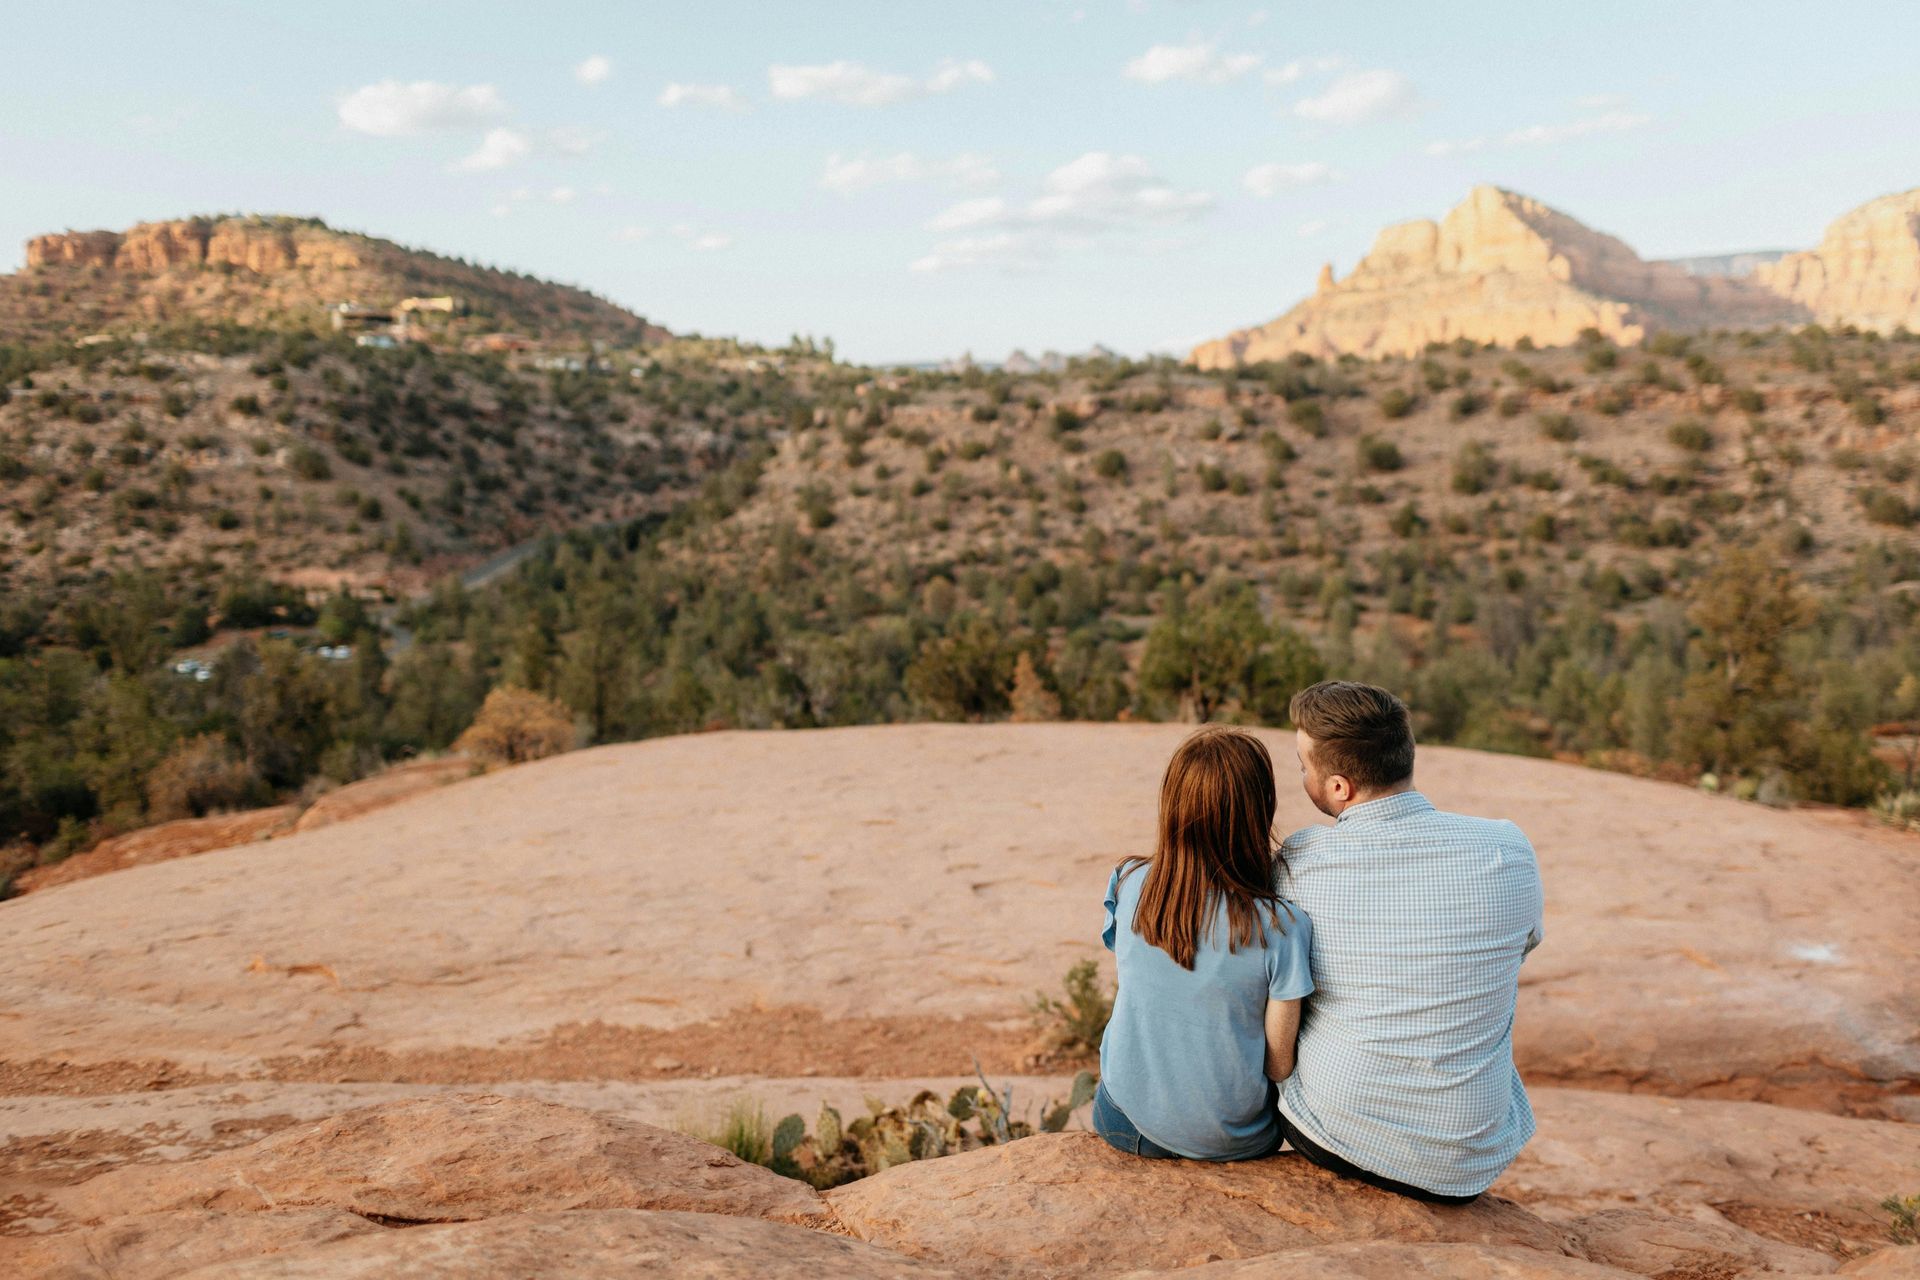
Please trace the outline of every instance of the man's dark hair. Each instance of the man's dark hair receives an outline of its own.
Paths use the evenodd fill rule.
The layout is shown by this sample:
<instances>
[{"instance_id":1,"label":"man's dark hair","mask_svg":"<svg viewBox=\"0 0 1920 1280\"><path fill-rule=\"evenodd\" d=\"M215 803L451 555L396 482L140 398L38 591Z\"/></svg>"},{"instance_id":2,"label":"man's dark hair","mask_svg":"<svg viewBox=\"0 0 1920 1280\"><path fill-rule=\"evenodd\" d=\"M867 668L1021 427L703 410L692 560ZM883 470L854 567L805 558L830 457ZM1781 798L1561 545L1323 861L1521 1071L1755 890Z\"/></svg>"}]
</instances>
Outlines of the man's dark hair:
<instances>
[{"instance_id":1,"label":"man's dark hair","mask_svg":"<svg viewBox=\"0 0 1920 1280\"><path fill-rule=\"evenodd\" d=\"M1293 695L1288 713L1293 725L1313 738L1313 760L1325 775L1344 775L1361 791L1373 791L1393 786L1411 777L1414 765L1414 739L1407 706L1390 691L1371 685L1347 681L1323 681Z\"/></svg>"}]
</instances>

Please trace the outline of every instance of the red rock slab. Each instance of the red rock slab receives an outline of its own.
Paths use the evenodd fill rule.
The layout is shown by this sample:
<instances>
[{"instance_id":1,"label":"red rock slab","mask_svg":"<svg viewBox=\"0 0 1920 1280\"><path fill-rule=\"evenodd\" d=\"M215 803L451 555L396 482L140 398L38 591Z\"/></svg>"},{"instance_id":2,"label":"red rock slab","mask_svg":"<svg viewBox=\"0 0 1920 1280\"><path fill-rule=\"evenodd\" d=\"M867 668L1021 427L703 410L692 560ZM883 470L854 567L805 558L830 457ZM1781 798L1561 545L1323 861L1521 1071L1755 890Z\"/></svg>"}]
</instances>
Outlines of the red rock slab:
<instances>
[{"instance_id":1,"label":"red rock slab","mask_svg":"<svg viewBox=\"0 0 1920 1280\"><path fill-rule=\"evenodd\" d=\"M1182 1280L1514 1280L1624 1280L1635 1273L1574 1258L1517 1247L1468 1244L1407 1244L1389 1241L1369 1241L1305 1248L1252 1258L1209 1263L1178 1272ZM1167 1274L1161 1271L1132 1272L1120 1280L1142 1280Z\"/></svg>"},{"instance_id":2,"label":"red rock slab","mask_svg":"<svg viewBox=\"0 0 1920 1280\"><path fill-rule=\"evenodd\" d=\"M1489 1196L1462 1208L1425 1204L1335 1177L1292 1154L1251 1162L1147 1161L1118 1152L1090 1132L1035 1136L1007 1145L893 1168L827 1194L839 1223L863 1240L971 1275L1105 1276L1130 1268L1168 1269L1336 1242L1378 1240L1513 1245L1555 1255L1572 1253L1559 1230L1511 1202Z\"/></svg>"},{"instance_id":3,"label":"red rock slab","mask_svg":"<svg viewBox=\"0 0 1920 1280\"><path fill-rule=\"evenodd\" d=\"M249 1145L188 1162L120 1168L49 1195L55 1218L80 1223L175 1209L208 1209L235 1214L324 1205L379 1222L399 1225L468 1220L512 1213L608 1208L683 1210L754 1217L818 1227L829 1220L818 1194L809 1187L682 1134L581 1109L527 1099L483 1094L451 1094L385 1103L294 1126Z\"/></svg>"},{"instance_id":4,"label":"red rock slab","mask_svg":"<svg viewBox=\"0 0 1920 1280\"><path fill-rule=\"evenodd\" d=\"M297 1209L253 1214L228 1214L207 1210L183 1210L119 1218L98 1226L40 1236L0 1237L0 1274L49 1280L156 1280L220 1261L245 1259L252 1263L282 1250L299 1250L357 1236L383 1234L386 1230L365 1218L337 1209Z\"/></svg>"},{"instance_id":5,"label":"red rock slab","mask_svg":"<svg viewBox=\"0 0 1920 1280\"><path fill-rule=\"evenodd\" d=\"M1565 1223L1576 1249L1588 1259L1640 1275L1668 1277L1727 1275L1763 1272L1810 1276L1832 1274L1840 1264L1829 1255L1767 1239L1731 1223L1702 1219L1681 1218L1644 1209L1614 1209Z\"/></svg>"},{"instance_id":6,"label":"red rock slab","mask_svg":"<svg viewBox=\"0 0 1920 1280\"><path fill-rule=\"evenodd\" d=\"M1532 1090L1539 1132L1493 1189L1551 1219L1615 1208L1655 1208L1684 1217L1704 1210L1778 1241L1833 1253L1876 1248L1886 1242L1887 1216L1878 1203L1897 1188L1920 1187L1920 1125L1851 1118L1755 1103L1673 1099L1549 1088Z\"/></svg>"},{"instance_id":7,"label":"red rock slab","mask_svg":"<svg viewBox=\"0 0 1920 1280\"><path fill-rule=\"evenodd\" d=\"M451 782L472 776L477 772L475 762L464 756L446 756L408 762L320 795L300 816L292 828L297 832L313 830L384 808Z\"/></svg>"},{"instance_id":8,"label":"red rock slab","mask_svg":"<svg viewBox=\"0 0 1920 1280\"><path fill-rule=\"evenodd\" d=\"M395 1230L310 1249L208 1267L188 1273L195 1280L433 1280L451 1276L482 1280L626 1280L631 1277L670 1277L681 1280L934 1280L953 1274L841 1236L759 1220L682 1212L600 1210L559 1213L517 1214L487 1220Z\"/></svg>"},{"instance_id":9,"label":"red rock slab","mask_svg":"<svg viewBox=\"0 0 1920 1280\"><path fill-rule=\"evenodd\" d=\"M104 840L91 849L54 864L25 871L16 879L16 886L23 895L135 866L163 862L253 842L289 830L300 812L298 805L282 805L265 808L176 820L141 829Z\"/></svg>"}]
</instances>

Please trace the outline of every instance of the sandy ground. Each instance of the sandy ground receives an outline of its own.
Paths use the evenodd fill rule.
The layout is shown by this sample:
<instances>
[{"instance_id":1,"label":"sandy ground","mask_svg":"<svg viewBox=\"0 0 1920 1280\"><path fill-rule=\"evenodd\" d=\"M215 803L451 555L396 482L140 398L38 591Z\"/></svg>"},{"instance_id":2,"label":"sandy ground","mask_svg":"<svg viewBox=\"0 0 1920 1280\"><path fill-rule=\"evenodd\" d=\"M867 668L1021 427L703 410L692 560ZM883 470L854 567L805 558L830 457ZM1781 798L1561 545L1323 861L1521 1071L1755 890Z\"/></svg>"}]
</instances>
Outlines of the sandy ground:
<instances>
[{"instance_id":1,"label":"sandy ground","mask_svg":"<svg viewBox=\"0 0 1920 1280\"><path fill-rule=\"evenodd\" d=\"M898 1075L899 1060L870 1067L856 1057L907 1035L945 1044L916 1069L953 1075L982 1044L1001 1056L1024 1025L1023 1002L1099 949L1100 897L1111 864L1149 845L1157 782L1180 725L893 726L700 735L600 748L439 787L380 812L273 841L105 875L0 904L0 1059L17 1073L11 1092L53 1092L33 1075L130 1060L177 1073L292 1076L291 1058L349 1068L379 1058L385 1078L405 1079L407 1054L424 1079L455 1079L443 1056L467 1050L538 1055L594 1035L641 1038L575 1075L664 1076L652 1063L686 1057L648 1032L690 1037L724 1060L729 1026L753 1074ZM1441 806L1517 820L1539 849L1549 896L1547 943L1528 963L1517 1031L1530 1074L1602 1087L1768 1099L1873 1114L1903 1114L1920 1082L1920 991L1911 979L1920 950L1920 840L1873 828L1853 815L1775 811L1674 786L1543 762L1426 747L1417 780ZM769 1062L810 1009L827 1027L866 1019L854 1060ZM1317 819L1296 786L1290 735L1267 734L1282 778L1282 830Z\"/></svg>"}]
</instances>

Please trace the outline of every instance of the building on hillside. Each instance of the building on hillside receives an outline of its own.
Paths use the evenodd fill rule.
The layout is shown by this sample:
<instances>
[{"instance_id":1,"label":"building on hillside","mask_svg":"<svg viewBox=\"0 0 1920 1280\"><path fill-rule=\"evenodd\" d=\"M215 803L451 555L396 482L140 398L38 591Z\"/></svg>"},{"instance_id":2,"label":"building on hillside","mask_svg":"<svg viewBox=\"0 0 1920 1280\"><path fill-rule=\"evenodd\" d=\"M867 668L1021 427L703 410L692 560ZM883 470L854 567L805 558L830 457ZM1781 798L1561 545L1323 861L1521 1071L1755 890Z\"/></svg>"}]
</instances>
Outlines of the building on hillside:
<instances>
[{"instance_id":1,"label":"building on hillside","mask_svg":"<svg viewBox=\"0 0 1920 1280\"><path fill-rule=\"evenodd\" d=\"M395 315L391 310L363 305L353 301L342 301L329 309L331 327L336 331L363 331L389 327L394 323Z\"/></svg>"}]
</instances>

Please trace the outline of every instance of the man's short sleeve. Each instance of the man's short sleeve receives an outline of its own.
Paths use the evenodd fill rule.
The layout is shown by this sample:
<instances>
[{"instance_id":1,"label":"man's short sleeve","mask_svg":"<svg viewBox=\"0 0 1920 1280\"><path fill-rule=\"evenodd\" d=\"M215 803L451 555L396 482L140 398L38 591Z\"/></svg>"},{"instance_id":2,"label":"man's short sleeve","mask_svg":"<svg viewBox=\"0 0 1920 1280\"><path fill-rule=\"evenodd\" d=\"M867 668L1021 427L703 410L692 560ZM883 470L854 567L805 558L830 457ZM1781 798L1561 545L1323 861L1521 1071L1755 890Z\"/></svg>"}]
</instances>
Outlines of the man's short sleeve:
<instances>
[{"instance_id":1,"label":"man's short sleeve","mask_svg":"<svg viewBox=\"0 0 1920 1280\"><path fill-rule=\"evenodd\" d=\"M1266 955L1269 984L1269 999L1275 1001L1295 1000L1310 995L1315 988L1310 969L1312 926L1308 913L1290 902L1279 914L1279 927L1269 931Z\"/></svg>"}]
</instances>

